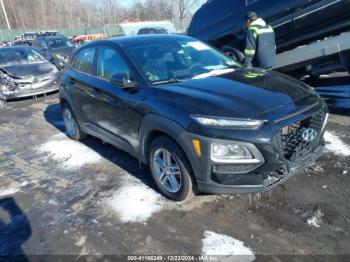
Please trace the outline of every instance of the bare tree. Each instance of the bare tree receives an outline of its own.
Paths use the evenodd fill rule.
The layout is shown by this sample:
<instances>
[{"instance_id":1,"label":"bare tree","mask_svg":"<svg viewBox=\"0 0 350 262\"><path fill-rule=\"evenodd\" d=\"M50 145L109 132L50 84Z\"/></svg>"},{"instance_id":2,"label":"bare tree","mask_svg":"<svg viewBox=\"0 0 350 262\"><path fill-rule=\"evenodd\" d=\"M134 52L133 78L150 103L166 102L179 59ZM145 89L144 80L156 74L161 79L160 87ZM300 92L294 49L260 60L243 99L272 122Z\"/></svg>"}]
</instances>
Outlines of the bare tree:
<instances>
[{"instance_id":1,"label":"bare tree","mask_svg":"<svg viewBox=\"0 0 350 262\"><path fill-rule=\"evenodd\" d=\"M134 0L134 5L129 8L121 6L118 0L23 0L3 0L9 19L10 24L12 28L35 29L33 28L51 29L85 27L93 27L111 24L118 24L125 20L161 20L165 19L170 20L178 20L182 21L190 18L198 2L202 2L206 0L147 0L143 1L139 0ZM6 28L6 21L3 19L3 15L0 15L0 28Z\"/></svg>"}]
</instances>

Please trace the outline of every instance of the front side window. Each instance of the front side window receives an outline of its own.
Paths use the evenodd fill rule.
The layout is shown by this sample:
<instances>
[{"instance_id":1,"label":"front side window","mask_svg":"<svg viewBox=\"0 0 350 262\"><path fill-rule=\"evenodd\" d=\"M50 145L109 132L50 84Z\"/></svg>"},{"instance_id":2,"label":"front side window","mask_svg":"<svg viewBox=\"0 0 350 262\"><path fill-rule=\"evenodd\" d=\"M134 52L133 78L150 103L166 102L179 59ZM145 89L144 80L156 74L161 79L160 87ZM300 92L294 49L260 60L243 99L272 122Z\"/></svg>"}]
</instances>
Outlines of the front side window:
<instances>
[{"instance_id":1,"label":"front side window","mask_svg":"<svg viewBox=\"0 0 350 262\"><path fill-rule=\"evenodd\" d=\"M114 49L110 47L100 47L99 50L97 66L97 76L104 79L109 80L111 80L112 76L118 73L126 73L129 77L130 75L130 70L125 61L119 53Z\"/></svg>"},{"instance_id":2,"label":"front side window","mask_svg":"<svg viewBox=\"0 0 350 262\"><path fill-rule=\"evenodd\" d=\"M82 72L91 74L92 72L95 54L95 47L89 47L91 48L86 48L77 53L74 59L72 66L75 70Z\"/></svg>"},{"instance_id":3,"label":"front side window","mask_svg":"<svg viewBox=\"0 0 350 262\"><path fill-rule=\"evenodd\" d=\"M210 73L213 71L222 70L230 68L239 67L239 65L230 58L218 51L212 48L206 44L194 39L178 40L171 39L158 43L144 44L128 47L127 52L148 79L153 83L168 81L172 79L183 80L195 77L206 73Z\"/></svg>"}]
</instances>

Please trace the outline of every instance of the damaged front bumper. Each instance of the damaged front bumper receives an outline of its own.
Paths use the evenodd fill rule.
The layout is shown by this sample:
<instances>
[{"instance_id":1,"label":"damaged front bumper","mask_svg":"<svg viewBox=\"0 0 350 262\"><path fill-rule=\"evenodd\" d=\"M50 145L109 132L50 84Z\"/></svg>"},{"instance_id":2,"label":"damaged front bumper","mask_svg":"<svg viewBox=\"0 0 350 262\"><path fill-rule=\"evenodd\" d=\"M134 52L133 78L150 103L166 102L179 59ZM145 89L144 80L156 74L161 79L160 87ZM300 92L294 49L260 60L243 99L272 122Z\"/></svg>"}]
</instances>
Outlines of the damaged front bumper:
<instances>
[{"instance_id":1,"label":"damaged front bumper","mask_svg":"<svg viewBox=\"0 0 350 262\"><path fill-rule=\"evenodd\" d=\"M53 75L41 77L33 77L29 79L13 79L9 77L3 78L0 87L0 100L5 101L28 97L54 92L59 90L59 85L61 78L62 74L63 73L59 72Z\"/></svg>"},{"instance_id":2,"label":"damaged front bumper","mask_svg":"<svg viewBox=\"0 0 350 262\"><path fill-rule=\"evenodd\" d=\"M315 162L322 154L325 148L324 133L328 117L328 111L325 104L321 103L303 114L298 114L295 118L289 119L274 125L266 125L264 129L257 130L255 134L247 132L230 132L224 129L223 134L228 138L215 138L205 137L190 133L185 132L178 137L189 149L185 152L190 161L193 172L196 179L195 183L199 191L214 194L259 193L268 191L280 184L285 182L294 175L300 173ZM242 144L242 141L255 145L263 157L263 161L256 153L246 146L258 162L222 163L215 161L210 157L212 144ZM307 128L312 128L319 133L318 138L311 141L305 141L302 137L302 132ZM191 144L195 140L199 140L201 147L201 156L199 157L195 149Z\"/></svg>"},{"instance_id":3,"label":"damaged front bumper","mask_svg":"<svg viewBox=\"0 0 350 262\"><path fill-rule=\"evenodd\" d=\"M312 153L306 158L296 164L292 165L285 164L283 168L282 165L279 172L275 172L268 174L258 173L260 172L241 175L232 175L234 180L236 180L236 184L240 179L247 181L247 176L250 176L252 183L249 185L227 185L218 183L212 180L208 181L198 181L198 188L203 192L214 194L222 194L245 193L260 193L272 190L274 188L279 185L284 183L290 179L290 178L306 169L314 163L318 159L321 157L326 145L322 144ZM230 176L227 173L226 176ZM253 181L258 182L254 183Z\"/></svg>"}]
</instances>

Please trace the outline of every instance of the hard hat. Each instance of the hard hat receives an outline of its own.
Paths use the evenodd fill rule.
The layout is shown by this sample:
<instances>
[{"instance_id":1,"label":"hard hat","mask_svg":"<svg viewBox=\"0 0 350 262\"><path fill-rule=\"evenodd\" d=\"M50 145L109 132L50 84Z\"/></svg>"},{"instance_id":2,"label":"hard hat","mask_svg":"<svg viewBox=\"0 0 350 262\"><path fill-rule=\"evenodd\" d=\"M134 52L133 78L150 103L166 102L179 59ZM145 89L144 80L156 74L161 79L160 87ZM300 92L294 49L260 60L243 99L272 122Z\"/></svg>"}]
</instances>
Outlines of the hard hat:
<instances>
[{"instance_id":1,"label":"hard hat","mask_svg":"<svg viewBox=\"0 0 350 262\"><path fill-rule=\"evenodd\" d=\"M249 11L248 13L247 11L246 18L250 20L254 20L258 19L258 17L257 13L253 12L254 11Z\"/></svg>"}]
</instances>

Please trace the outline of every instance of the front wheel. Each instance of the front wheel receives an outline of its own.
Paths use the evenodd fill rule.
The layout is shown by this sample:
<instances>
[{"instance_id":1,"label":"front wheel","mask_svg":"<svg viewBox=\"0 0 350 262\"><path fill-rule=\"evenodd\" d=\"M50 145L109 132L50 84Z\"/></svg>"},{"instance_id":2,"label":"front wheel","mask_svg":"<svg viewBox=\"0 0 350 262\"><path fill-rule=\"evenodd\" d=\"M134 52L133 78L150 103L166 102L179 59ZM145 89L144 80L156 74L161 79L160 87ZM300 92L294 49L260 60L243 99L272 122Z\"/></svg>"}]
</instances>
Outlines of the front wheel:
<instances>
[{"instance_id":1,"label":"front wheel","mask_svg":"<svg viewBox=\"0 0 350 262\"><path fill-rule=\"evenodd\" d=\"M180 201L189 200L194 194L192 179L192 172L187 159L181 148L177 144L167 137L159 137L154 140L151 145L149 151L149 162L152 175L157 186L164 196L174 201Z\"/></svg>"}]
</instances>

